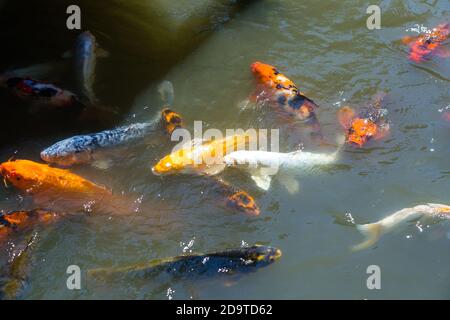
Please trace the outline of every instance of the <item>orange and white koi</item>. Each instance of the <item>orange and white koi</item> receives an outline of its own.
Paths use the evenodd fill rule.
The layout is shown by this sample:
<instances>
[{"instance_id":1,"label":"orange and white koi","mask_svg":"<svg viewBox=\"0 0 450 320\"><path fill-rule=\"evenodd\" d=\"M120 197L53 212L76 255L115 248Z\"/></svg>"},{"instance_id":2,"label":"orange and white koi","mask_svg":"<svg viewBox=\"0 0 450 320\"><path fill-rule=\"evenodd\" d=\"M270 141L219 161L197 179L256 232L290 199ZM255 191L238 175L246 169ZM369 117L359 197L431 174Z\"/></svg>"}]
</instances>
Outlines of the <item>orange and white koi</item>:
<instances>
[{"instance_id":1,"label":"orange and white koi","mask_svg":"<svg viewBox=\"0 0 450 320\"><path fill-rule=\"evenodd\" d=\"M442 47L444 42L449 38L450 32L450 23L445 23L439 25L431 30L432 31L417 37L403 37L403 43L408 44L409 48L409 59L414 62L419 63L428 60L432 54L437 54L441 56L448 57L450 56L450 53L446 49Z\"/></svg>"},{"instance_id":2,"label":"orange and white koi","mask_svg":"<svg viewBox=\"0 0 450 320\"><path fill-rule=\"evenodd\" d=\"M318 127L318 123L316 115L316 110L318 106L314 101L305 96L298 88L295 83L284 75L274 66L260 62L254 62L251 66L251 70L257 79L259 84L263 86L263 92L268 94L263 94L263 98L269 98L276 105L289 114L293 115L298 119L312 124Z\"/></svg>"},{"instance_id":3,"label":"orange and white koi","mask_svg":"<svg viewBox=\"0 0 450 320\"><path fill-rule=\"evenodd\" d=\"M350 143L361 147L373 138L378 140L386 136L389 132L389 124L386 118L387 114L387 110L381 107L381 105L384 95L380 95L375 99L375 103L357 113L349 106L345 106L338 111L338 120L346 132L347 141Z\"/></svg>"}]
</instances>

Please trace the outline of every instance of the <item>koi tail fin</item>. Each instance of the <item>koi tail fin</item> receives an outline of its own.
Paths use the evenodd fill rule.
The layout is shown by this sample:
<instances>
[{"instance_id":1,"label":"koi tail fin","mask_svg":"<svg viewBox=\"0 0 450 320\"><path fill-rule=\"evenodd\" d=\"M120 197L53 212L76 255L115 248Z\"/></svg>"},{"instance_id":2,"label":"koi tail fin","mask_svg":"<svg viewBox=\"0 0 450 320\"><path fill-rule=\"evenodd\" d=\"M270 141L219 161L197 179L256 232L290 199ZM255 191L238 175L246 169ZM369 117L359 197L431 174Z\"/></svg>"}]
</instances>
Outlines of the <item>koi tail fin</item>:
<instances>
[{"instance_id":1,"label":"koi tail fin","mask_svg":"<svg viewBox=\"0 0 450 320\"><path fill-rule=\"evenodd\" d=\"M172 82L165 80L158 86L158 91L161 97L161 98L166 105L171 106L173 105L174 97L175 97L174 92L174 88Z\"/></svg>"},{"instance_id":2,"label":"koi tail fin","mask_svg":"<svg viewBox=\"0 0 450 320\"><path fill-rule=\"evenodd\" d=\"M375 244L379 239L381 235L381 225L377 223L372 223L374 224L356 225L357 230L367 239L361 243L352 247L352 251L358 251L366 249Z\"/></svg>"}]
</instances>

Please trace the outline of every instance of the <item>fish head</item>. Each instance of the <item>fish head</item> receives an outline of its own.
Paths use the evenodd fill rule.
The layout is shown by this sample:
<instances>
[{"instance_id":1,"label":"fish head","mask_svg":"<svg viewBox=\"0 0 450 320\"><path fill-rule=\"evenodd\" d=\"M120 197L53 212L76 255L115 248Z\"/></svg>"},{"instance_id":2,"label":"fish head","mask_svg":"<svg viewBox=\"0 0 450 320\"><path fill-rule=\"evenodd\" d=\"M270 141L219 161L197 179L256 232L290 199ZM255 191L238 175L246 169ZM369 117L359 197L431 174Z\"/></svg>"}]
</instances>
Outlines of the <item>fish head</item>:
<instances>
[{"instance_id":1,"label":"fish head","mask_svg":"<svg viewBox=\"0 0 450 320\"><path fill-rule=\"evenodd\" d=\"M279 76L284 76L279 72L277 68L271 65L260 62L256 61L258 62L254 62L251 66L251 70L252 72L258 80L262 83L270 85L275 85L275 84L274 80Z\"/></svg>"},{"instance_id":2,"label":"fish head","mask_svg":"<svg viewBox=\"0 0 450 320\"><path fill-rule=\"evenodd\" d=\"M348 131L348 139L347 137L348 142L361 146L365 144L369 139L377 134L378 129L377 125L368 119L356 118L352 123L352 124Z\"/></svg>"},{"instance_id":3,"label":"fish head","mask_svg":"<svg viewBox=\"0 0 450 320\"><path fill-rule=\"evenodd\" d=\"M88 46L92 46L96 43L96 39L94 35L89 31L85 31L78 36L78 45L81 45L85 47L86 49Z\"/></svg>"},{"instance_id":4,"label":"fish head","mask_svg":"<svg viewBox=\"0 0 450 320\"><path fill-rule=\"evenodd\" d=\"M241 211L245 213L253 216L257 216L260 214L260 210L254 198L244 191L240 191L235 193L227 198L227 207Z\"/></svg>"},{"instance_id":5,"label":"fish head","mask_svg":"<svg viewBox=\"0 0 450 320\"><path fill-rule=\"evenodd\" d=\"M10 161L0 164L0 173L6 181L10 183L17 188L24 191L31 192L42 185L42 179L45 175L46 170L48 170L48 166L31 161L25 160L16 160L14 161Z\"/></svg>"},{"instance_id":6,"label":"fish head","mask_svg":"<svg viewBox=\"0 0 450 320\"><path fill-rule=\"evenodd\" d=\"M244 248L245 252L244 255L244 259L248 261L252 261L255 265L259 266L263 266L268 265L272 263L281 258L282 254L281 250L277 248L266 246L256 245L248 248Z\"/></svg>"},{"instance_id":7,"label":"fish head","mask_svg":"<svg viewBox=\"0 0 450 320\"><path fill-rule=\"evenodd\" d=\"M177 113L173 111L168 108L166 108L162 110L162 116L161 118L163 126L169 135L171 135L174 130L182 127L182 120L181 116Z\"/></svg>"},{"instance_id":8,"label":"fish head","mask_svg":"<svg viewBox=\"0 0 450 320\"><path fill-rule=\"evenodd\" d=\"M273 76L274 73L279 73L279 72L274 66L257 61L253 63L252 63L250 68L251 68L252 73L261 79L266 78Z\"/></svg>"},{"instance_id":9,"label":"fish head","mask_svg":"<svg viewBox=\"0 0 450 320\"><path fill-rule=\"evenodd\" d=\"M166 156L160 160L157 164L152 167L152 173L156 175L171 175L183 172L186 170L186 163L182 154L183 150L179 150L179 151Z\"/></svg>"},{"instance_id":10,"label":"fish head","mask_svg":"<svg viewBox=\"0 0 450 320\"><path fill-rule=\"evenodd\" d=\"M271 65L260 62L254 62L251 66L251 71L260 82L271 87L276 90L282 92L296 92L297 90L296 86L293 81L292 81L284 75L275 67Z\"/></svg>"},{"instance_id":11,"label":"fish head","mask_svg":"<svg viewBox=\"0 0 450 320\"><path fill-rule=\"evenodd\" d=\"M84 148L85 149L80 148L81 142L84 142L85 137L74 137L72 138L66 139L59 142L42 151L40 155L43 160L49 163L53 163L57 164L61 166L70 166L76 164L87 163L91 158L91 150Z\"/></svg>"}]
</instances>

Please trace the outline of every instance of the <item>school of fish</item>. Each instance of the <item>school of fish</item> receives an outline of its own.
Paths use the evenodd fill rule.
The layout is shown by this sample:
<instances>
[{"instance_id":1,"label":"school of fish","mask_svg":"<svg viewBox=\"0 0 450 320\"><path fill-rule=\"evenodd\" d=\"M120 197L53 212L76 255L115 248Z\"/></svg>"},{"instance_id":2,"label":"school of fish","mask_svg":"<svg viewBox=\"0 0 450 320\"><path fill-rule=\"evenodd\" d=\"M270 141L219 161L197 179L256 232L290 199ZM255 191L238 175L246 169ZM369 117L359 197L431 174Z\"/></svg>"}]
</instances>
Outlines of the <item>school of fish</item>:
<instances>
[{"instance_id":1,"label":"school of fish","mask_svg":"<svg viewBox=\"0 0 450 320\"><path fill-rule=\"evenodd\" d=\"M44 163L21 159L10 159L0 164L0 173L6 186L11 185L24 195L32 198L36 207L29 210L21 210L0 213L0 244L10 238L27 234L22 250L11 264L6 282L0 284L0 296L6 298L18 298L23 290L29 274L29 257L36 241L32 230L51 224L67 215L72 209L55 206L59 201L83 206L87 203L116 203L120 196L113 193L111 189L72 172L79 166L88 165L107 170L115 165L113 158L121 162L126 156L126 149L155 138L167 144L175 131L186 129L180 114L172 110L175 90L170 82L164 81L158 89L165 105L153 120L129 124L98 132L73 136L54 143L39 154ZM230 135L220 139L186 141L183 145L164 155L158 161L150 163L148 172L160 177L185 175L193 179L206 179L217 197L216 202L229 210L244 213L248 216L259 216L262 211L254 197L218 176L226 170L237 169L246 172L261 190L270 191L272 178L277 177L292 194L300 191L296 175L303 173L318 174L316 168L334 165L340 158L344 146L361 148L391 134L385 99L388 94L382 93L368 101L368 106L355 111L351 106L345 106L338 110L336 120L343 129L343 135L338 134L336 140L337 148L331 152L312 152L301 150L282 152L250 150L257 137L247 133ZM75 93L52 84L12 71L0 75L0 87L31 105L69 108L78 103L91 110L104 107L94 93L97 57L108 56L107 52L100 48L93 33L86 31L79 35L72 51L73 69L77 85ZM146 276L166 272L176 277L184 276L217 275L217 270L227 269L229 273L250 271L262 266L267 266L281 257L281 249L255 245L255 246L203 254L186 255L118 268L101 268L88 271L91 276L142 274ZM256 81L255 92L250 95L250 101L268 106L267 112L275 112L284 122L313 127L313 132L322 134L318 113L319 105L302 93L297 85L273 65L257 61L249 67ZM450 205L429 203L400 210L375 223L354 225L366 239L351 250L358 251L374 246L384 234L419 219L430 218L441 220L450 220ZM445 56L444 45L450 34L450 23L445 23L418 37L404 37L403 42L409 46L409 60L418 63L426 62L434 55ZM102 211L95 207L88 212ZM445 112L444 119L450 118Z\"/></svg>"}]
</instances>

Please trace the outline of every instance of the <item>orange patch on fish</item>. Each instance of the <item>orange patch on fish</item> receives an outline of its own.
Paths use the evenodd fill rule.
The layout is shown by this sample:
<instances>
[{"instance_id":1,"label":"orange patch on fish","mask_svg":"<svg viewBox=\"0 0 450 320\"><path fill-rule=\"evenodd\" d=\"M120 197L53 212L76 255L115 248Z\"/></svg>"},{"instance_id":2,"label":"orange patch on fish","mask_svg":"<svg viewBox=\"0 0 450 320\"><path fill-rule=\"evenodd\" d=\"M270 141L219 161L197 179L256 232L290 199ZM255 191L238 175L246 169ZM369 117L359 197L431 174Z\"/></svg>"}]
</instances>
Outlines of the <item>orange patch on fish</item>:
<instances>
[{"instance_id":1,"label":"orange patch on fish","mask_svg":"<svg viewBox=\"0 0 450 320\"><path fill-rule=\"evenodd\" d=\"M259 83L267 89L256 95L257 96L268 96L275 104L279 106L285 111L295 116L301 120L313 120L314 125L318 125L315 111L319 106L313 101L300 92L295 83L283 74L274 66L260 62L254 62L251 66L252 71Z\"/></svg>"},{"instance_id":2,"label":"orange patch on fish","mask_svg":"<svg viewBox=\"0 0 450 320\"><path fill-rule=\"evenodd\" d=\"M378 130L376 124L369 120L365 119L358 118L353 121L349 130L348 141L356 144L360 146L364 145L370 138L375 136Z\"/></svg>"},{"instance_id":3,"label":"orange patch on fish","mask_svg":"<svg viewBox=\"0 0 450 320\"><path fill-rule=\"evenodd\" d=\"M271 65L260 62L254 62L251 66L251 70L256 76L260 82L274 89L280 89L279 85L284 88L288 89L292 88L298 91L296 86L294 82L281 73L277 68Z\"/></svg>"},{"instance_id":4,"label":"orange patch on fish","mask_svg":"<svg viewBox=\"0 0 450 320\"><path fill-rule=\"evenodd\" d=\"M56 213L42 209L38 209L30 211L16 211L0 215L0 239L5 238L11 234L22 230L26 228L31 227L38 224L46 224L52 222L56 220L58 216Z\"/></svg>"},{"instance_id":5,"label":"orange patch on fish","mask_svg":"<svg viewBox=\"0 0 450 320\"><path fill-rule=\"evenodd\" d=\"M167 108L166 108L162 110L162 119L163 125L166 130L168 134L172 134L172 133L175 129L183 127L182 126L182 120L181 116L177 113Z\"/></svg>"}]
</instances>

